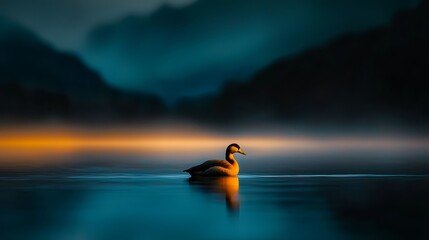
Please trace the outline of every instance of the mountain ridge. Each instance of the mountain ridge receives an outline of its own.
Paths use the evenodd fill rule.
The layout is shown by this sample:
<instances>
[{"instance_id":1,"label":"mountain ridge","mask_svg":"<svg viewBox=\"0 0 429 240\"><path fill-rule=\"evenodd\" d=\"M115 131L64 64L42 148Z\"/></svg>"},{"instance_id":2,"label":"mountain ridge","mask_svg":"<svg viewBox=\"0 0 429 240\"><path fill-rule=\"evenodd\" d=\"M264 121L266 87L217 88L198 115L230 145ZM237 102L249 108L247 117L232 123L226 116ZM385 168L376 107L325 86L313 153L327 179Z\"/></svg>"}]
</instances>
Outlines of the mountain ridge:
<instances>
[{"instance_id":1,"label":"mountain ridge","mask_svg":"<svg viewBox=\"0 0 429 240\"><path fill-rule=\"evenodd\" d=\"M425 1L415 9L398 14L388 27L384 27L357 34L349 34L332 41L326 45L314 48L292 57L282 58L261 70L247 82L227 82L220 93L198 99L183 99L178 105L178 111L180 115L206 122L220 122L227 123L266 120L286 122L303 121L316 122L364 122L378 120L410 121L416 123L424 124L429 117L429 111L426 107L429 103L428 96L425 92L424 81L429 78L429 32L429 12L428 1Z\"/></svg>"},{"instance_id":2,"label":"mountain ridge","mask_svg":"<svg viewBox=\"0 0 429 240\"><path fill-rule=\"evenodd\" d=\"M4 17L0 17L0 101L1 121L11 121L15 119L36 118L53 118L83 120L88 119L105 120L108 116L112 119L123 119L132 116L140 119L161 113L164 108L162 101L153 95L141 93L128 93L113 88L106 84L98 74L87 67L75 54L59 52L27 28Z\"/></svg>"}]
</instances>

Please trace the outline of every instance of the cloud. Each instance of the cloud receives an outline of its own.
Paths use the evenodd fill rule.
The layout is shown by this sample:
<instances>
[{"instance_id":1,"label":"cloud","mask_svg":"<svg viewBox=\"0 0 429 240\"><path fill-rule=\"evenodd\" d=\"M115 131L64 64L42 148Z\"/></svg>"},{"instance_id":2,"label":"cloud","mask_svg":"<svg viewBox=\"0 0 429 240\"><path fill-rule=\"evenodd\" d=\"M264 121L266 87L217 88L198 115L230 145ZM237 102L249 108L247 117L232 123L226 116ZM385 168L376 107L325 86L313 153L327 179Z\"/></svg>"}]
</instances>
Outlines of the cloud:
<instances>
[{"instance_id":1,"label":"cloud","mask_svg":"<svg viewBox=\"0 0 429 240\"><path fill-rule=\"evenodd\" d=\"M76 49L80 44L86 34L91 28L100 23L112 21L132 13L145 15L153 12L164 4L177 7L182 7L197 0L98 0L93 0L89 1L85 0L30 0L0 0L0 15L4 15L12 19L16 20L29 27L58 47L70 50Z\"/></svg>"},{"instance_id":2,"label":"cloud","mask_svg":"<svg viewBox=\"0 0 429 240\"><path fill-rule=\"evenodd\" d=\"M155 92L169 101L182 97L215 92L226 79L246 79L257 70L279 58L292 55L324 43L341 34L357 32L387 24L395 12L413 6L418 0L351 0L346 2L342 0L269 0L202 0L181 9L163 8L149 17L133 15L116 22L101 25L91 32L86 47L81 53L87 63L103 75L106 80L116 86L128 89Z\"/></svg>"}]
</instances>

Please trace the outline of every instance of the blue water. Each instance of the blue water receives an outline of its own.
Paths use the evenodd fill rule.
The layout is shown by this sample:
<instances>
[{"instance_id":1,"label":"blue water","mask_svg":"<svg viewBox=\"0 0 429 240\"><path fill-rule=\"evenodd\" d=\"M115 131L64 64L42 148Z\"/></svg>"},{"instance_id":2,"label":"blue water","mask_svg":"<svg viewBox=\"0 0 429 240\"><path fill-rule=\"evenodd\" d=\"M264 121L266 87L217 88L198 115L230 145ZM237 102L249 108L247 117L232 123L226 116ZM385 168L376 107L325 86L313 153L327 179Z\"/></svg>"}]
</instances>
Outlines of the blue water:
<instances>
[{"instance_id":1,"label":"blue water","mask_svg":"<svg viewBox=\"0 0 429 240\"><path fill-rule=\"evenodd\" d=\"M0 177L0 239L32 239L36 240L125 239L413 239L426 236L429 219L429 176L419 175L338 174L334 175L263 175L241 174L239 178L215 179L191 179L185 174L97 173L75 174L8 175Z\"/></svg>"}]
</instances>

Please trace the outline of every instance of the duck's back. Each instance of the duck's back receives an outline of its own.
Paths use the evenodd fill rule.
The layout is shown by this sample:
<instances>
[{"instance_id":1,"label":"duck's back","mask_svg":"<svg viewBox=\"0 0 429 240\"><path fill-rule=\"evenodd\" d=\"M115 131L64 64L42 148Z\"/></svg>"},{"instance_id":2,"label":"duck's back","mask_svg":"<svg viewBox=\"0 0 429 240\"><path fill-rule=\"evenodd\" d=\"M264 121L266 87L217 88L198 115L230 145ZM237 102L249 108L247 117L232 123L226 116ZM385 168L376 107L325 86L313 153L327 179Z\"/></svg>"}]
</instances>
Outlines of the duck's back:
<instances>
[{"instance_id":1,"label":"duck's back","mask_svg":"<svg viewBox=\"0 0 429 240\"><path fill-rule=\"evenodd\" d=\"M224 168L228 169L231 168L231 164L228 161L224 160L209 160L201 164L188 169L183 171L187 172L192 175L197 175L209 169L209 168L216 167Z\"/></svg>"}]
</instances>

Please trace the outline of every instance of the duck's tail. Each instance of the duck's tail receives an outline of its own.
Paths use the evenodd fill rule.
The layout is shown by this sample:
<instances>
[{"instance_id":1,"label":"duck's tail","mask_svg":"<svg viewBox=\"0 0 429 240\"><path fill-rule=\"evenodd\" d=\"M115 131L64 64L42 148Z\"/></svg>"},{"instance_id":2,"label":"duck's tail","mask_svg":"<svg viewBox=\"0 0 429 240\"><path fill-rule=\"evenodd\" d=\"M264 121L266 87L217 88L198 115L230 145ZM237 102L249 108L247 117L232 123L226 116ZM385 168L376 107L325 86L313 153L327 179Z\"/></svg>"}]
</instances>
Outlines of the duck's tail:
<instances>
[{"instance_id":1,"label":"duck's tail","mask_svg":"<svg viewBox=\"0 0 429 240\"><path fill-rule=\"evenodd\" d=\"M186 172L192 176L195 175L189 170L191 169L185 169L187 170L183 170L183 172Z\"/></svg>"}]
</instances>

